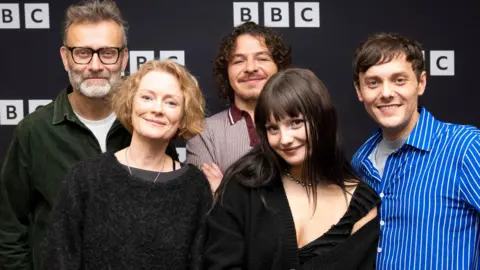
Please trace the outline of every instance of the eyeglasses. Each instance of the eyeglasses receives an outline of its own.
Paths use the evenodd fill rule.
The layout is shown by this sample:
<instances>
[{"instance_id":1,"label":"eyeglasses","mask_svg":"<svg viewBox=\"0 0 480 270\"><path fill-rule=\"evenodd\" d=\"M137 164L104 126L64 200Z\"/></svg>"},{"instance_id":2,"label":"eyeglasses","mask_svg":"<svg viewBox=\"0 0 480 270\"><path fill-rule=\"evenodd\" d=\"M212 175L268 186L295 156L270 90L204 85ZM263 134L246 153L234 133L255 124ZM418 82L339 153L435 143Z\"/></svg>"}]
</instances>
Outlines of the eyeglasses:
<instances>
[{"instance_id":1,"label":"eyeglasses","mask_svg":"<svg viewBox=\"0 0 480 270\"><path fill-rule=\"evenodd\" d=\"M105 47L95 50L91 48L85 47L72 47L64 46L71 52L73 60L76 64L80 64L85 65L90 63L92 59L94 54L97 54L101 62L106 65L111 65L117 63L118 59L119 59L120 53L125 47L117 48L119 47Z\"/></svg>"}]
</instances>

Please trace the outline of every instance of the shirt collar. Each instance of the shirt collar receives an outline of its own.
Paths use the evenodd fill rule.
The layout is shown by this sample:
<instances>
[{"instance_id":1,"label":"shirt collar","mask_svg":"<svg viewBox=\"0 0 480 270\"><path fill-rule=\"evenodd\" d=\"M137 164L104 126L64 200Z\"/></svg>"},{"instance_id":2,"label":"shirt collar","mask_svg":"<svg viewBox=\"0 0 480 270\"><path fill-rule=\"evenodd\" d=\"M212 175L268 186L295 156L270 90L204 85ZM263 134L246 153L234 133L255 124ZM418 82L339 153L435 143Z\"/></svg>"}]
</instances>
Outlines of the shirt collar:
<instances>
[{"instance_id":1,"label":"shirt collar","mask_svg":"<svg viewBox=\"0 0 480 270\"><path fill-rule=\"evenodd\" d=\"M241 110L233 103L230 108L229 111L229 116L230 124L232 125L234 124L243 118L243 114L247 112Z\"/></svg>"},{"instance_id":2,"label":"shirt collar","mask_svg":"<svg viewBox=\"0 0 480 270\"><path fill-rule=\"evenodd\" d=\"M73 122L75 122L77 118L69 101L68 96L71 92L72 94L73 89L71 85L68 86L68 87L61 91L59 95L56 98L54 102L54 109L53 122L51 122L55 125L61 123L66 120Z\"/></svg>"},{"instance_id":3,"label":"shirt collar","mask_svg":"<svg viewBox=\"0 0 480 270\"><path fill-rule=\"evenodd\" d=\"M408 137L404 144L406 144L421 150L427 151L431 151L433 146L433 142L435 138L435 134L439 126L439 122L433 116L430 112L423 107L419 107L418 110L420 114L419 118L414 128ZM366 159L377 145L382 139L383 137L381 128L378 128L359 150L359 159L362 160Z\"/></svg>"},{"instance_id":4,"label":"shirt collar","mask_svg":"<svg viewBox=\"0 0 480 270\"><path fill-rule=\"evenodd\" d=\"M436 131L439 127L439 123L433 116L430 112L423 107L419 107L419 111L420 115L418 120L414 128L405 143L406 144L424 151L431 151L433 146Z\"/></svg>"},{"instance_id":5,"label":"shirt collar","mask_svg":"<svg viewBox=\"0 0 480 270\"><path fill-rule=\"evenodd\" d=\"M70 102L67 96L74 91L71 85L70 85L63 90L62 90L56 98L54 102L54 111L52 124L55 125L59 124L65 121L68 121L79 124L83 126L83 125L74 112ZM117 126L122 124L120 122L117 118L112 125L112 129Z\"/></svg>"}]
</instances>

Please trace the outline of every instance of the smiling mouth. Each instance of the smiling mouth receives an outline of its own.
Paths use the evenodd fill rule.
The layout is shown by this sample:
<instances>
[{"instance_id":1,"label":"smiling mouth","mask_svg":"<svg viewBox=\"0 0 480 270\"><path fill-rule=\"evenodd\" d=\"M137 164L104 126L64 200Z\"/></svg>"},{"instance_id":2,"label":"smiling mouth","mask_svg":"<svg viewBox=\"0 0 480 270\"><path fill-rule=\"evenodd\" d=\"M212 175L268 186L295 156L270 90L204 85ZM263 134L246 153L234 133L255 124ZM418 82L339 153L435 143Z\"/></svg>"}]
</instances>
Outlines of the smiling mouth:
<instances>
[{"instance_id":1,"label":"smiling mouth","mask_svg":"<svg viewBox=\"0 0 480 270\"><path fill-rule=\"evenodd\" d=\"M256 82L264 80L264 78L247 78L249 79L244 79L239 82L245 83L246 81L246 83L251 82Z\"/></svg>"},{"instance_id":2,"label":"smiling mouth","mask_svg":"<svg viewBox=\"0 0 480 270\"><path fill-rule=\"evenodd\" d=\"M390 105L383 105L377 106L378 109L383 110L394 109L399 107L402 105L396 104L392 104Z\"/></svg>"},{"instance_id":3,"label":"smiling mouth","mask_svg":"<svg viewBox=\"0 0 480 270\"><path fill-rule=\"evenodd\" d=\"M287 153L292 152L293 152L301 147L299 146L295 147L294 147L282 149L282 151Z\"/></svg>"},{"instance_id":4,"label":"smiling mouth","mask_svg":"<svg viewBox=\"0 0 480 270\"><path fill-rule=\"evenodd\" d=\"M166 125L166 123L161 121L152 120L148 119L144 119L148 122L151 123L158 125L164 125L162 126Z\"/></svg>"}]
</instances>

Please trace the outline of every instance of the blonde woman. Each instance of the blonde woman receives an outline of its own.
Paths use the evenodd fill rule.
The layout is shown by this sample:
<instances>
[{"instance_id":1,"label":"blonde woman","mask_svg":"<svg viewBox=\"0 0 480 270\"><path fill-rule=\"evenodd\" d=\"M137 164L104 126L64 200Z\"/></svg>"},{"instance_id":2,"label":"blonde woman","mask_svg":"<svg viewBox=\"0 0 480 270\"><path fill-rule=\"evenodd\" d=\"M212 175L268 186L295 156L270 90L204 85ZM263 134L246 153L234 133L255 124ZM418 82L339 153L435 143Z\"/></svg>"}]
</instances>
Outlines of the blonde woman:
<instances>
[{"instance_id":1,"label":"blonde woman","mask_svg":"<svg viewBox=\"0 0 480 270\"><path fill-rule=\"evenodd\" d=\"M202 131L204 116L204 99L195 78L183 67L173 62L153 60L146 63L134 74L126 80L113 99L113 105L116 115L132 134L131 146L114 153L107 153L97 158L83 162L74 167L67 178L59 203L53 213L53 227L49 236L49 249L44 264L49 269L198 269L201 263L200 254L204 237L203 219L211 204L210 187L202 172L194 166L179 163L165 153L167 145L174 138L188 139Z\"/></svg>"}]
</instances>

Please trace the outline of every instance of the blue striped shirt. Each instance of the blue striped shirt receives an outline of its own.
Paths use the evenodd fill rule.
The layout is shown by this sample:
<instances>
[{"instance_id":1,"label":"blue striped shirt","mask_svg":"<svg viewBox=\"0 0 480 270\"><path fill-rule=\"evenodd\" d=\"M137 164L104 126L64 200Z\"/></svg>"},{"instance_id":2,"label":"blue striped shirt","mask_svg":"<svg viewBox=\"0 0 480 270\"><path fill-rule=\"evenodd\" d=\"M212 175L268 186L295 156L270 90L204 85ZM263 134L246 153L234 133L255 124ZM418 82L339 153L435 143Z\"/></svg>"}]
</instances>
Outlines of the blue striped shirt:
<instances>
[{"instance_id":1,"label":"blue striped shirt","mask_svg":"<svg viewBox=\"0 0 480 270\"><path fill-rule=\"evenodd\" d=\"M480 130L475 127L439 122L426 109L420 108L420 117L415 127L404 144L387 158L382 178L368 157L383 137L380 129L358 150L353 159L352 164L359 176L378 192L382 200L380 211L381 227L382 231L377 252L377 269L480 269Z\"/></svg>"}]
</instances>

